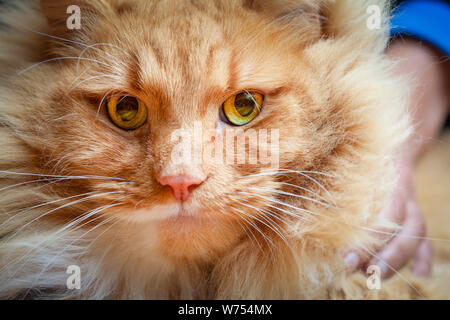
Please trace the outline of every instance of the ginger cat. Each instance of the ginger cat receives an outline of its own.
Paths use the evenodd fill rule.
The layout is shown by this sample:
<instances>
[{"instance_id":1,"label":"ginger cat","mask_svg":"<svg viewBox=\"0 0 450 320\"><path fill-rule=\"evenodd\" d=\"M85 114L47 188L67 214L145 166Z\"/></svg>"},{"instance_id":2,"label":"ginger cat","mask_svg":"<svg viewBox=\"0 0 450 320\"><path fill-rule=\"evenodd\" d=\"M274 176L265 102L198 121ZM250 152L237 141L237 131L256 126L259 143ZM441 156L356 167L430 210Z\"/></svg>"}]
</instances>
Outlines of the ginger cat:
<instances>
[{"instance_id":1,"label":"ginger cat","mask_svg":"<svg viewBox=\"0 0 450 320\"><path fill-rule=\"evenodd\" d=\"M392 63L383 55L388 41L385 1L327 0L164 0L45 0L21 2L2 9L0 20L6 27L0 31L0 209L0 298L111 299L267 299L448 298L448 256L440 261L431 279L416 279L406 271L383 283L380 290L368 290L364 273L347 275L341 250L356 242L361 250L374 253L383 240L366 230L383 227L394 233L396 225L377 217L395 183L395 154L410 132L406 109L407 81L392 76ZM268 139L276 146L276 163L242 163L175 159L174 152L180 143L172 137L177 130L193 130L196 125L216 133L215 139L222 139L229 130L238 130L237 138L253 132L277 132ZM81 14L81 28L67 28L67 7L77 4ZM375 4L382 14L380 28L367 27L367 6ZM79 266L81 280L79 290L67 287L68 266ZM213 140L197 139L194 147L211 147ZM448 238L448 224L440 223L439 237ZM250 150L248 139L244 150Z\"/></svg>"}]
</instances>

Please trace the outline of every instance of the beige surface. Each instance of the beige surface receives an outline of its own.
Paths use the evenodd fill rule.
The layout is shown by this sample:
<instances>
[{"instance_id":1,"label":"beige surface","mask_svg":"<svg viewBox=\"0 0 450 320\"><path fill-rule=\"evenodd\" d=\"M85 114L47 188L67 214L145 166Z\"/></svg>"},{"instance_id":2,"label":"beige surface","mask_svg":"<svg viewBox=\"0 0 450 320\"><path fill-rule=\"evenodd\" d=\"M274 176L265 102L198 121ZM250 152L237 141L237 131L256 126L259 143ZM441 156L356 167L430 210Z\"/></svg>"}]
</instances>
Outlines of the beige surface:
<instances>
[{"instance_id":1,"label":"beige surface","mask_svg":"<svg viewBox=\"0 0 450 320\"><path fill-rule=\"evenodd\" d=\"M417 168L416 176L418 199L426 217L428 234L429 237L447 239L448 241L431 240L434 248L437 261L450 263L450 131L446 131L434 144L430 150L420 162Z\"/></svg>"}]
</instances>

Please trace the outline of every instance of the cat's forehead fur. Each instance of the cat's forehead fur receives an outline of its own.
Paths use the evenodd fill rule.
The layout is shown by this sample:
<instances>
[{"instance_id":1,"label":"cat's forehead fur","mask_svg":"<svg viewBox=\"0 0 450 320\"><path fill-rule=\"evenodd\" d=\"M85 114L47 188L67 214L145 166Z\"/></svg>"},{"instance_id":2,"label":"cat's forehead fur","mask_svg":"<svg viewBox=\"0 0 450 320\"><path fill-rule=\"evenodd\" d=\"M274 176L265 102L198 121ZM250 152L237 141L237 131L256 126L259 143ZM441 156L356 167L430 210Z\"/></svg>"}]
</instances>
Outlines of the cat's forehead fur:
<instances>
[{"instance_id":1,"label":"cat's forehead fur","mask_svg":"<svg viewBox=\"0 0 450 320\"><path fill-rule=\"evenodd\" d=\"M122 76L127 79L127 83L116 84L119 89L124 87L145 92L160 90L166 94L174 104L189 104L201 107L212 95L222 93L218 99L224 99L229 93L242 88L255 87L266 90L273 90L290 80L286 74L288 70L292 72L292 65L284 62L301 53L302 46L316 38L320 27L318 20L319 12L312 9L312 1L284 1L286 5L278 5L285 10L273 11L273 1L108 1L91 4L83 1L79 5L88 4L83 22L87 25L70 33L65 28L63 34L83 42L97 44L102 51L89 50L83 53L84 57L93 57L115 67L105 69L111 72L119 69ZM54 31L58 31L60 21L56 18L65 5L52 1L41 1L51 8L55 7L59 10L47 10L50 21L55 21ZM296 20L285 16L284 12L297 8L305 8L310 9L305 14L297 13L300 18ZM65 46L54 48L56 55L76 54ZM101 45L106 42L125 49L124 51ZM290 36L292 28L291 24L295 24L296 31L292 33L292 42ZM115 60L123 60L122 64L116 66Z\"/></svg>"}]
</instances>

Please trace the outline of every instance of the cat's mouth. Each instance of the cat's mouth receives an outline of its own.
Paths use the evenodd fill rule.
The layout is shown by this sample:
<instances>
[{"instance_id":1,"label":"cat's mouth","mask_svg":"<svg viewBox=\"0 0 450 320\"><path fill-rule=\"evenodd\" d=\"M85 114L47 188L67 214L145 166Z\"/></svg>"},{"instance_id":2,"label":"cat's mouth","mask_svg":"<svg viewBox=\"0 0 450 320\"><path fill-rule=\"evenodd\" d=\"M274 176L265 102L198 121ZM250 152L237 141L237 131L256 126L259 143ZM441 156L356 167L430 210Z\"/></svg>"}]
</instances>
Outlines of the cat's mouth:
<instances>
[{"instance_id":1,"label":"cat's mouth","mask_svg":"<svg viewBox=\"0 0 450 320\"><path fill-rule=\"evenodd\" d=\"M180 202L174 202L169 204L162 204L136 210L132 210L125 212L126 217L130 219L135 221L150 222L176 222L191 223L199 221L204 220L198 213L199 210L194 208L192 205L187 205Z\"/></svg>"}]
</instances>

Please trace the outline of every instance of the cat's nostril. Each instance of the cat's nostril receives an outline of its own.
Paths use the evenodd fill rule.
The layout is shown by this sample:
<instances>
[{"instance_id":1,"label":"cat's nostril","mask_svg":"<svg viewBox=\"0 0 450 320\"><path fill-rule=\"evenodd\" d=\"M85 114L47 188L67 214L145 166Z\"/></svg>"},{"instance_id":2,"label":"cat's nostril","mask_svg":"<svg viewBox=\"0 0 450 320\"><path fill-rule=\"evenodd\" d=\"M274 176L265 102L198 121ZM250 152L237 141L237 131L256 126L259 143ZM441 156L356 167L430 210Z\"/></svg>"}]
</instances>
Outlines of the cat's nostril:
<instances>
[{"instance_id":1,"label":"cat's nostril","mask_svg":"<svg viewBox=\"0 0 450 320\"><path fill-rule=\"evenodd\" d=\"M175 198L180 201L187 201L189 197L191 192L201 184L203 180L193 177L186 175L177 175L175 176L168 176L160 177L158 180L161 185L170 187Z\"/></svg>"}]
</instances>

